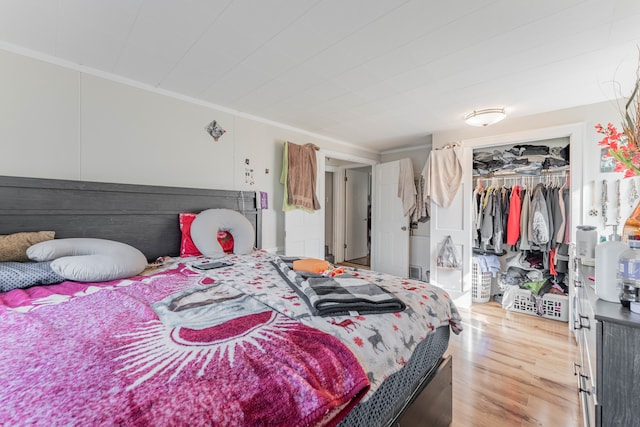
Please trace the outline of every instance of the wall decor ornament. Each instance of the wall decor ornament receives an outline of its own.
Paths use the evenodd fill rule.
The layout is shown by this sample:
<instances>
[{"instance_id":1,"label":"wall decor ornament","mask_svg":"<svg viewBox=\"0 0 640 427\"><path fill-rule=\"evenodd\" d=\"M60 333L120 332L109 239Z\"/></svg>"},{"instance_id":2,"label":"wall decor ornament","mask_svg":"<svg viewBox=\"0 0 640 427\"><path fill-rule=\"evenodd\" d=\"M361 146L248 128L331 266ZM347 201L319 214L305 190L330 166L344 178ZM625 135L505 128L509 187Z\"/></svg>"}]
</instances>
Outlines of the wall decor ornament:
<instances>
[{"instance_id":1,"label":"wall decor ornament","mask_svg":"<svg viewBox=\"0 0 640 427\"><path fill-rule=\"evenodd\" d=\"M206 126L205 129L213 138L216 143L219 139L225 132L226 134L226 130L221 127L217 122L218 121L214 120Z\"/></svg>"}]
</instances>

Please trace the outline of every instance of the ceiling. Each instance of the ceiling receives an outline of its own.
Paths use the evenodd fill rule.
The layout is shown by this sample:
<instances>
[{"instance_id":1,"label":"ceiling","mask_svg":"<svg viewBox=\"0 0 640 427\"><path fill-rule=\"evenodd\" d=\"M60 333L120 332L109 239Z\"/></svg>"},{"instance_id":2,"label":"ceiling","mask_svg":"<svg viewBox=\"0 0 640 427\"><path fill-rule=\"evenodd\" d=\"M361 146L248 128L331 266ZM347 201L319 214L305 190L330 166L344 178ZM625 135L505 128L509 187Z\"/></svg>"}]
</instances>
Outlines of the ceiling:
<instances>
[{"instance_id":1,"label":"ceiling","mask_svg":"<svg viewBox=\"0 0 640 427\"><path fill-rule=\"evenodd\" d=\"M389 0L0 0L0 47L81 66L210 103L214 105L378 151L423 144L431 133L464 127L463 116L477 108L504 107L511 118L603 101L630 92L635 77L640 41L640 0L461 0L455 1ZM622 85L616 91L614 81Z\"/></svg>"}]
</instances>

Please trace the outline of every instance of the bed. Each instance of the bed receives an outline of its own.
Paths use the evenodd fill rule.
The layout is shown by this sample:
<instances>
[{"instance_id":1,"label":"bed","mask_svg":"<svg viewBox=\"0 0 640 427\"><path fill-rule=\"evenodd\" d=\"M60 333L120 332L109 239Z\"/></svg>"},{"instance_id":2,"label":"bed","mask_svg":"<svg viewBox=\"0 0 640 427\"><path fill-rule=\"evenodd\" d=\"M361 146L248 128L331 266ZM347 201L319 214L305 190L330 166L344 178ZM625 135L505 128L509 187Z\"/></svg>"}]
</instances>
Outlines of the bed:
<instances>
[{"instance_id":1,"label":"bed","mask_svg":"<svg viewBox=\"0 0 640 427\"><path fill-rule=\"evenodd\" d=\"M461 332L460 316L445 291L418 281L404 280L376 272L348 268L343 272L353 281L375 285L401 301L403 306L385 313L314 315L294 285L300 274L290 267L292 260L259 249L262 223L257 193L245 192L12 177L0 177L0 235L55 229L55 239L100 238L124 243L140 250L150 263L163 256L161 263L152 264L140 274L126 279L98 282L63 281L0 294L0 316L5 332L0 373L0 418L16 425L291 425L391 426L416 416L435 425L448 425L451 420L451 356L444 357L451 332ZM234 210L248 219L255 233L256 249L249 253L224 255L230 267L201 271L193 267L204 257L178 257L182 235L178 226L179 213L200 212L211 208ZM179 314L175 304L185 307Z\"/></svg>"}]
</instances>

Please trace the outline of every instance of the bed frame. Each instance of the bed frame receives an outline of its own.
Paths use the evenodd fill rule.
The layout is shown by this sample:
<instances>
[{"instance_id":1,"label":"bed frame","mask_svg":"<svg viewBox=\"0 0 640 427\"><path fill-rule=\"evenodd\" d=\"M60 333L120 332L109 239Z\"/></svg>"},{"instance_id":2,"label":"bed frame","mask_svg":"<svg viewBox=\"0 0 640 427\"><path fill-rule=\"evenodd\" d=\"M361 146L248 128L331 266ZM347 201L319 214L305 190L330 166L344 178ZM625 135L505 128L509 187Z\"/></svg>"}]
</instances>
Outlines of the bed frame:
<instances>
[{"instance_id":1,"label":"bed frame","mask_svg":"<svg viewBox=\"0 0 640 427\"><path fill-rule=\"evenodd\" d=\"M397 426L410 426L427 425L433 427L445 427L450 425L452 421L452 370L453 366L452 355L448 355L441 360L439 364L423 377L418 387L407 402L405 407L399 412L390 425Z\"/></svg>"},{"instance_id":2,"label":"bed frame","mask_svg":"<svg viewBox=\"0 0 640 427\"><path fill-rule=\"evenodd\" d=\"M82 237L102 238L124 242L141 250L150 262L161 256L179 256L181 234L179 229L178 214L182 212L197 212L211 208L225 208L235 210L245 215L253 225L256 233L256 247L261 249L261 213L258 194L251 192L107 183L65 180L0 176L0 235L24 231L54 230L57 238ZM444 358L420 379L412 395L403 402L397 402L397 408L386 426L426 424L432 426L448 426L452 418L452 381L451 356Z\"/></svg>"},{"instance_id":3,"label":"bed frame","mask_svg":"<svg viewBox=\"0 0 640 427\"><path fill-rule=\"evenodd\" d=\"M211 208L225 208L235 210L245 215L251 222L256 233L256 247L261 249L261 213L258 196L255 192L105 183L65 180L0 176L0 235L24 231L54 230L57 238L88 237L108 239L126 243L139 249L151 261L161 256L178 256L180 247L179 212L198 212Z\"/></svg>"}]
</instances>

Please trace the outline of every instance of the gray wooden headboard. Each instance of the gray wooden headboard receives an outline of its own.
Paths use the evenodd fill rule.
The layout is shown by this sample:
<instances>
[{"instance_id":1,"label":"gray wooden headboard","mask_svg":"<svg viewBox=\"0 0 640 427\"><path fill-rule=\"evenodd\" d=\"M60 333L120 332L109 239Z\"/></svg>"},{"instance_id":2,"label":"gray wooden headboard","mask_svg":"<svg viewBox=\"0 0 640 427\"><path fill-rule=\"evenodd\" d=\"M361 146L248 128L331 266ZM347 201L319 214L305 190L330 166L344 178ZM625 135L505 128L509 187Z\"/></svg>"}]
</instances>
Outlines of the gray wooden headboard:
<instances>
[{"instance_id":1,"label":"gray wooden headboard","mask_svg":"<svg viewBox=\"0 0 640 427\"><path fill-rule=\"evenodd\" d=\"M211 208L227 208L243 213L253 225L256 233L256 247L261 248L261 212L256 192L252 192L106 183L64 180L0 176L0 235L24 231L54 230L57 238L90 237L109 239L127 243L141 250L150 261L164 255L177 256L180 248L179 212L198 212Z\"/></svg>"}]
</instances>

